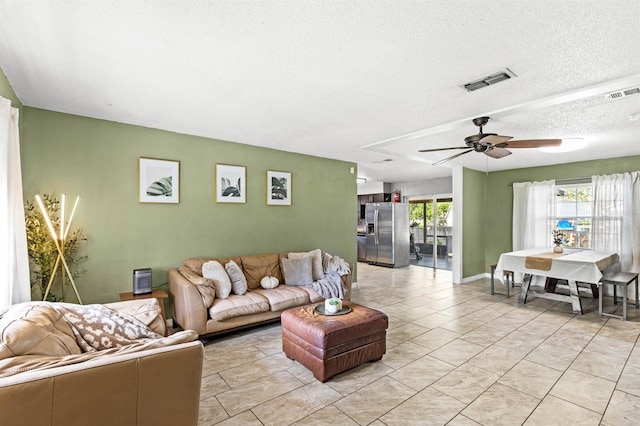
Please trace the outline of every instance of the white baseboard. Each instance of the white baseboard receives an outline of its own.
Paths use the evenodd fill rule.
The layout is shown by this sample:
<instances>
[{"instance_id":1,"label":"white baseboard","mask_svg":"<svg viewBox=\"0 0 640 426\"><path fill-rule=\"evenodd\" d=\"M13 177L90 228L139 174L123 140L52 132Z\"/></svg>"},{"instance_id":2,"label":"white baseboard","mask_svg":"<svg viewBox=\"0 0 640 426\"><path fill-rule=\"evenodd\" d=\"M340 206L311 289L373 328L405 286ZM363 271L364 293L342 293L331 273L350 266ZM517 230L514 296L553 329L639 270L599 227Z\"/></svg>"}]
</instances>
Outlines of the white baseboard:
<instances>
[{"instance_id":1,"label":"white baseboard","mask_svg":"<svg viewBox=\"0 0 640 426\"><path fill-rule=\"evenodd\" d=\"M479 280L487 277L486 273L483 273L468 277L462 279L462 283L466 283Z\"/></svg>"}]
</instances>

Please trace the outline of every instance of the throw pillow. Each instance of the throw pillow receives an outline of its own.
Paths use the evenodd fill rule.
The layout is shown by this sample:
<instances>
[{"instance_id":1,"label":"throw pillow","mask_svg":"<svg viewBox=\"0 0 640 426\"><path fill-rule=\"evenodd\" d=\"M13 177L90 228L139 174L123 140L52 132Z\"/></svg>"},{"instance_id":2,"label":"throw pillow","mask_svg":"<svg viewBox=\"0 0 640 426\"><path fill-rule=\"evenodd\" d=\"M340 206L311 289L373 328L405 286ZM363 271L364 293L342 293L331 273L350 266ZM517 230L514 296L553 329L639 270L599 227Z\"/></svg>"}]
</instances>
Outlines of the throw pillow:
<instances>
[{"instance_id":1,"label":"throw pillow","mask_svg":"<svg viewBox=\"0 0 640 426\"><path fill-rule=\"evenodd\" d=\"M232 286L228 275L224 267L218 261L210 261L203 264L202 268L203 276L212 280L215 288L215 293L218 298L224 299L228 297L231 292Z\"/></svg>"},{"instance_id":2,"label":"throw pillow","mask_svg":"<svg viewBox=\"0 0 640 426\"><path fill-rule=\"evenodd\" d=\"M313 282L312 267L312 262L311 257L304 257L300 259L293 259L283 258L281 259L284 278L286 284L297 286L308 285Z\"/></svg>"},{"instance_id":3,"label":"throw pillow","mask_svg":"<svg viewBox=\"0 0 640 426\"><path fill-rule=\"evenodd\" d=\"M189 268L185 266L179 266L178 271L189 281L195 285L203 301L203 303L207 308L211 306L215 298L215 286L213 280L203 277L199 275L195 272Z\"/></svg>"},{"instance_id":4,"label":"throw pillow","mask_svg":"<svg viewBox=\"0 0 640 426\"><path fill-rule=\"evenodd\" d=\"M311 258L312 264L312 271L313 281L317 281L323 278L324 274L322 262L322 253L320 249L316 249L308 252L294 253L289 253L288 256L289 259L299 259L307 257Z\"/></svg>"},{"instance_id":5,"label":"throw pillow","mask_svg":"<svg viewBox=\"0 0 640 426\"><path fill-rule=\"evenodd\" d=\"M181 266L177 268L181 275L182 275L188 280L192 283L196 285L200 285L204 283L205 279L205 278L195 272L188 267L184 266Z\"/></svg>"},{"instance_id":6,"label":"throw pillow","mask_svg":"<svg viewBox=\"0 0 640 426\"><path fill-rule=\"evenodd\" d=\"M240 268L234 260L230 260L224 267L231 281L233 293L237 295L242 295L246 293L248 287L246 278L244 274Z\"/></svg>"},{"instance_id":7,"label":"throw pillow","mask_svg":"<svg viewBox=\"0 0 640 426\"><path fill-rule=\"evenodd\" d=\"M272 289L278 287L279 283L279 282L278 278L268 276L263 278L262 279L260 283L261 287L265 289Z\"/></svg>"},{"instance_id":8,"label":"throw pillow","mask_svg":"<svg viewBox=\"0 0 640 426\"><path fill-rule=\"evenodd\" d=\"M207 278L203 278L202 283L196 285L196 289L197 289L203 301L203 303L207 308L212 305L216 295L215 284L213 280Z\"/></svg>"}]
</instances>

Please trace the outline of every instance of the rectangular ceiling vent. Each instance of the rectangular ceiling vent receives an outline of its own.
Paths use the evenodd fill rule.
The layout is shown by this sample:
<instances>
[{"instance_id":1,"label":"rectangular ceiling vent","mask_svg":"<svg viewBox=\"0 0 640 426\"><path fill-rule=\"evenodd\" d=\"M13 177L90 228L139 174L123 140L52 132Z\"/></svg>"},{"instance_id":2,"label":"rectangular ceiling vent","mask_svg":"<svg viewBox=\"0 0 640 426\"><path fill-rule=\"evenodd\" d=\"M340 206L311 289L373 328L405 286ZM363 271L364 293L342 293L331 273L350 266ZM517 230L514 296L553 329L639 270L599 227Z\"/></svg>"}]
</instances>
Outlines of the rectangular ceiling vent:
<instances>
[{"instance_id":1,"label":"rectangular ceiling vent","mask_svg":"<svg viewBox=\"0 0 640 426\"><path fill-rule=\"evenodd\" d=\"M612 92L605 95L605 98L609 100L615 100L623 98L631 95L640 93L640 88L638 87L634 87L636 88L631 88L623 90Z\"/></svg>"},{"instance_id":2,"label":"rectangular ceiling vent","mask_svg":"<svg viewBox=\"0 0 640 426\"><path fill-rule=\"evenodd\" d=\"M494 73L490 75L459 86L460 87L469 92L472 92L479 89L513 78L518 76L506 67L504 70Z\"/></svg>"}]
</instances>

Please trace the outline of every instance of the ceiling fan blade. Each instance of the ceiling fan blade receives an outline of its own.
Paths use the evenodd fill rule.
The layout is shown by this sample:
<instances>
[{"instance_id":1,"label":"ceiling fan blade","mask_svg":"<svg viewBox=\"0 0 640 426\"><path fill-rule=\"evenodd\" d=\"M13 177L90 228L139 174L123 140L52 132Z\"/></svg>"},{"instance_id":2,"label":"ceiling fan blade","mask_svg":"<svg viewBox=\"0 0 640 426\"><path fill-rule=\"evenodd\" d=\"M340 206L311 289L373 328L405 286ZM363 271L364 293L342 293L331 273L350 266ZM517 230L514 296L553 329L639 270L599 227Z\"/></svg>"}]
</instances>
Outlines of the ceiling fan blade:
<instances>
[{"instance_id":1,"label":"ceiling fan blade","mask_svg":"<svg viewBox=\"0 0 640 426\"><path fill-rule=\"evenodd\" d=\"M493 147L484 152L487 156L497 159L502 158L504 157L512 154L511 152L504 148L498 147Z\"/></svg>"},{"instance_id":2,"label":"ceiling fan blade","mask_svg":"<svg viewBox=\"0 0 640 426\"><path fill-rule=\"evenodd\" d=\"M432 164L433 165L435 166L456 158L460 156L473 151L473 149L470 149L466 151L438 161Z\"/></svg>"},{"instance_id":3,"label":"ceiling fan blade","mask_svg":"<svg viewBox=\"0 0 640 426\"><path fill-rule=\"evenodd\" d=\"M543 147L558 146L562 144L562 139L535 139L533 140L512 140L495 145L493 145L502 148L536 148Z\"/></svg>"},{"instance_id":4,"label":"ceiling fan blade","mask_svg":"<svg viewBox=\"0 0 640 426\"><path fill-rule=\"evenodd\" d=\"M444 148L426 149L420 150L417 152L430 152L446 150L459 149L469 149L469 146L464 146L462 147L452 147Z\"/></svg>"},{"instance_id":5,"label":"ceiling fan blade","mask_svg":"<svg viewBox=\"0 0 640 426\"><path fill-rule=\"evenodd\" d=\"M495 135L488 135L481 139L480 138L480 142L484 144L488 143L494 145L504 143L508 141L514 137L509 136Z\"/></svg>"}]
</instances>

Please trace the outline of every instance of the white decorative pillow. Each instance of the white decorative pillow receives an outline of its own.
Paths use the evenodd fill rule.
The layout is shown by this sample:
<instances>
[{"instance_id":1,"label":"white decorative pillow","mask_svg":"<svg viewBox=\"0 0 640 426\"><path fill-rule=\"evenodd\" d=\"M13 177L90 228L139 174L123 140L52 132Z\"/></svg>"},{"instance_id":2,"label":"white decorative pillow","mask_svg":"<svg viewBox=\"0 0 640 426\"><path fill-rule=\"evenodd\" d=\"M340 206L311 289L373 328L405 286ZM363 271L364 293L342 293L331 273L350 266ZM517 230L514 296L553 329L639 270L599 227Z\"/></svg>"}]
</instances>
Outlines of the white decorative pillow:
<instances>
[{"instance_id":1,"label":"white decorative pillow","mask_svg":"<svg viewBox=\"0 0 640 426\"><path fill-rule=\"evenodd\" d=\"M279 280L275 277L267 276L263 278L262 277L260 284L262 288L267 289L272 289L278 287L279 284Z\"/></svg>"},{"instance_id":2,"label":"white decorative pillow","mask_svg":"<svg viewBox=\"0 0 640 426\"><path fill-rule=\"evenodd\" d=\"M316 249L308 252L294 253L289 253L288 256L289 259L301 259L307 257L311 259L312 263L312 273L313 281L317 281L324 278L324 274L322 262L322 253L320 249ZM289 284L287 280L284 281Z\"/></svg>"},{"instance_id":3,"label":"white decorative pillow","mask_svg":"<svg viewBox=\"0 0 640 426\"><path fill-rule=\"evenodd\" d=\"M246 278L244 274L238 265L231 259L224 267L230 279L233 293L237 295L242 295L246 293L248 287Z\"/></svg>"},{"instance_id":4,"label":"white decorative pillow","mask_svg":"<svg viewBox=\"0 0 640 426\"><path fill-rule=\"evenodd\" d=\"M218 261L208 261L202 265L202 273L203 277L212 280L215 288L215 293L216 297L223 299L228 297L232 289L232 285L228 275L224 267Z\"/></svg>"},{"instance_id":5,"label":"white decorative pillow","mask_svg":"<svg viewBox=\"0 0 640 426\"><path fill-rule=\"evenodd\" d=\"M281 258L281 265L284 278L285 284L295 286L310 285L313 281L311 257L304 257L300 259L295 259Z\"/></svg>"}]
</instances>

